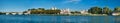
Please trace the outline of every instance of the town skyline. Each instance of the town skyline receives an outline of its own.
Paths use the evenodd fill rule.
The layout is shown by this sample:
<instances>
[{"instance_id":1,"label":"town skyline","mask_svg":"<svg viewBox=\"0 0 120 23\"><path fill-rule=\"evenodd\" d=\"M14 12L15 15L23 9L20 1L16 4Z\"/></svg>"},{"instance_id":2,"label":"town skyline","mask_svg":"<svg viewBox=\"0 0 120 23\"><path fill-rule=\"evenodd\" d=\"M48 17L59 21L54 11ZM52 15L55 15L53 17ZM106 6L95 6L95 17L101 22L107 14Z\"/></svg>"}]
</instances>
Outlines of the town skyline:
<instances>
[{"instance_id":1,"label":"town skyline","mask_svg":"<svg viewBox=\"0 0 120 23\"><path fill-rule=\"evenodd\" d=\"M70 8L68 9L77 11L78 9L78 11L83 10L87 10L92 7L96 6L100 6L98 7L102 8L106 6L107 6L111 9L113 10L115 7L120 6L119 0L88 0L90 1L86 0L1 0L0 3L3 3L1 4L0 5L0 11L5 12L20 12L33 8L42 8L49 9L54 6L60 9Z\"/></svg>"}]
</instances>

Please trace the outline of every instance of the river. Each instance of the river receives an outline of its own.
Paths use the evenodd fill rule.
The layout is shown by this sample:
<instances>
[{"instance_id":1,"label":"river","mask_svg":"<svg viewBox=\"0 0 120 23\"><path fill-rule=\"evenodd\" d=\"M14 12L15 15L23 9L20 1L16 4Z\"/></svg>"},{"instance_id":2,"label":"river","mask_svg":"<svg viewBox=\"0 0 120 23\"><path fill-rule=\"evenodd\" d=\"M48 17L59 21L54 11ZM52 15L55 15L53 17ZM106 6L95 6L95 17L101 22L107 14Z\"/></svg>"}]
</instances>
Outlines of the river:
<instances>
[{"instance_id":1,"label":"river","mask_svg":"<svg viewBox=\"0 0 120 23\"><path fill-rule=\"evenodd\" d=\"M120 17L118 16L56 16L50 15L52 16L48 15L50 16L44 15L46 16L42 15L43 16L37 15L0 15L0 23L120 23Z\"/></svg>"}]
</instances>

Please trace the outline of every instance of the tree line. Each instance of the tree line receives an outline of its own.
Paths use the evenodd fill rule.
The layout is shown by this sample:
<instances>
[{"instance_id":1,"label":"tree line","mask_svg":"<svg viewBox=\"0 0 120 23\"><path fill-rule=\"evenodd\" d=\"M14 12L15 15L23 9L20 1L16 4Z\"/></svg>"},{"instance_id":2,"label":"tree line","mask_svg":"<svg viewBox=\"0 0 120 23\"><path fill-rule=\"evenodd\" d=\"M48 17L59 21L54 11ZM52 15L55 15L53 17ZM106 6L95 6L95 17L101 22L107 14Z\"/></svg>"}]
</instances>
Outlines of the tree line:
<instances>
[{"instance_id":1,"label":"tree line","mask_svg":"<svg viewBox=\"0 0 120 23\"><path fill-rule=\"evenodd\" d=\"M108 15L113 13L114 12L120 12L120 7L113 8L115 9L113 10L112 10L108 7L107 6L103 8L101 8L97 6L93 7L91 7L88 11L89 13L94 14L108 14Z\"/></svg>"},{"instance_id":2,"label":"tree line","mask_svg":"<svg viewBox=\"0 0 120 23\"><path fill-rule=\"evenodd\" d=\"M54 10L50 9L45 10L44 8L40 8L36 9L35 8L31 9L28 9L28 11L31 11L31 14L57 14L61 11L58 9Z\"/></svg>"},{"instance_id":3,"label":"tree line","mask_svg":"<svg viewBox=\"0 0 120 23\"><path fill-rule=\"evenodd\" d=\"M113 13L114 12L120 12L120 7L113 8L115 9L113 10L106 6L107 7L101 8L97 6L93 6L95 7L90 7L92 8L88 9L88 13L95 14L108 14L108 15ZM31 11L31 14L57 14L61 12L60 9L53 10L51 9L47 9L47 10L43 8L37 8L39 9L32 8L34 9L28 9L28 11ZM74 13L76 12L72 12L70 13Z\"/></svg>"}]
</instances>

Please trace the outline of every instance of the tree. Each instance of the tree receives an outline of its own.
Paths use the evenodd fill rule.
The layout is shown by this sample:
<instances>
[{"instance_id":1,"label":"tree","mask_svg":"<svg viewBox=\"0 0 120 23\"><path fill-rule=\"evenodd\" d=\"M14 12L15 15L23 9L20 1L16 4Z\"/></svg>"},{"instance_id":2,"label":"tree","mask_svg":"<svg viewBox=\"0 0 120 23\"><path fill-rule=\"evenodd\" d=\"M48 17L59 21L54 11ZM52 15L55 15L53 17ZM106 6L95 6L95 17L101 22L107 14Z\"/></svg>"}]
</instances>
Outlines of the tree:
<instances>
[{"instance_id":1,"label":"tree","mask_svg":"<svg viewBox=\"0 0 120 23\"><path fill-rule=\"evenodd\" d=\"M49 9L51 10L45 10L44 8L40 8L36 9L32 8L34 9L28 9L28 11L31 11L31 14L55 14L60 13L60 10L59 9L53 10Z\"/></svg>"},{"instance_id":2,"label":"tree","mask_svg":"<svg viewBox=\"0 0 120 23\"><path fill-rule=\"evenodd\" d=\"M120 7L117 7L115 8L114 9L115 12L120 12Z\"/></svg>"},{"instance_id":3,"label":"tree","mask_svg":"<svg viewBox=\"0 0 120 23\"><path fill-rule=\"evenodd\" d=\"M37 8L39 9L31 8L33 9L28 9L28 11L31 11L31 14L42 14L43 13L45 9L43 8Z\"/></svg>"},{"instance_id":4,"label":"tree","mask_svg":"<svg viewBox=\"0 0 120 23\"><path fill-rule=\"evenodd\" d=\"M38 10L46 10L43 8L38 8Z\"/></svg>"},{"instance_id":5,"label":"tree","mask_svg":"<svg viewBox=\"0 0 120 23\"><path fill-rule=\"evenodd\" d=\"M5 13L0 12L0 15L5 14Z\"/></svg>"},{"instance_id":6,"label":"tree","mask_svg":"<svg viewBox=\"0 0 120 23\"><path fill-rule=\"evenodd\" d=\"M45 9L43 8L38 8L37 10L38 14L44 14Z\"/></svg>"},{"instance_id":7,"label":"tree","mask_svg":"<svg viewBox=\"0 0 120 23\"><path fill-rule=\"evenodd\" d=\"M102 10L102 8L95 6L97 7L91 7L88 11L89 13L96 14L101 14Z\"/></svg>"},{"instance_id":8,"label":"tree","mask_svg":"<svg viewBox=\"0 0 120 23\"><path fill-rule=\"evenodd\" d=\"M113 11L107 7L104 7L103 10L103 14L109 14Z\"/></svg>"},{"instance_id":9,"label":"tree","mask_svg":"<svg viewBox=\"0 0 120 23\"><path fill-rule=\"evenodd\" d=\"M2 14L0 11L0 16Z\"/></svg>"},{"instance_id":10,"label":"tree","mask_svg":"<svg viewBox=\"0 0 120 23\"><path fill-rule=\"evenodd\" d=\"M28 11L35 10L37 9L33 8L32 9L28 9Z\"/></svg>"},{"instance_id":11,"label":"tree","mask_svg":"<svg viewBox=\"0 0 120 23\"><path fill-rule=\"evenodd\" d=\"M60 10L58 9L56 10L45 10L44 13L47 14L55 14L60 13Z\"/></svg>"}]
</instances>

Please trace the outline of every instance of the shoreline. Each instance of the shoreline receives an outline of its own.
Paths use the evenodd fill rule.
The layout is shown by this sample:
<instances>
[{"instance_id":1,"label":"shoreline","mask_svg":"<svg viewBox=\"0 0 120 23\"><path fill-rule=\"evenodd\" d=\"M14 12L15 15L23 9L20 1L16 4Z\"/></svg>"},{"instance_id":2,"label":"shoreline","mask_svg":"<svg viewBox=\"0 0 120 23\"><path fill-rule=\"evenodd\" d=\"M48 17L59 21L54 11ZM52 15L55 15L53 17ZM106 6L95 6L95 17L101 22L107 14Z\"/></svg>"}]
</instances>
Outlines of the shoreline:
<instances>
[{"instance_id":1,"label":"shoreline","mask_svg":"<svg viewBox=\"0 0 120 23\"><path fill-rule=\"evenodd\" d=\"M30 15L41 16L110 16L108 15L97 14L93 15L95 14L26 14L29 16ZM22 15L24 15L23 13ZM112 14L111 16L113 16ZM4 15L4 14L3 13L3 15ZM10 15L11 15L11 14L10 13ZM17 13L17 15L18 15L18 14Z\"/></svg>"}]
</instances>

